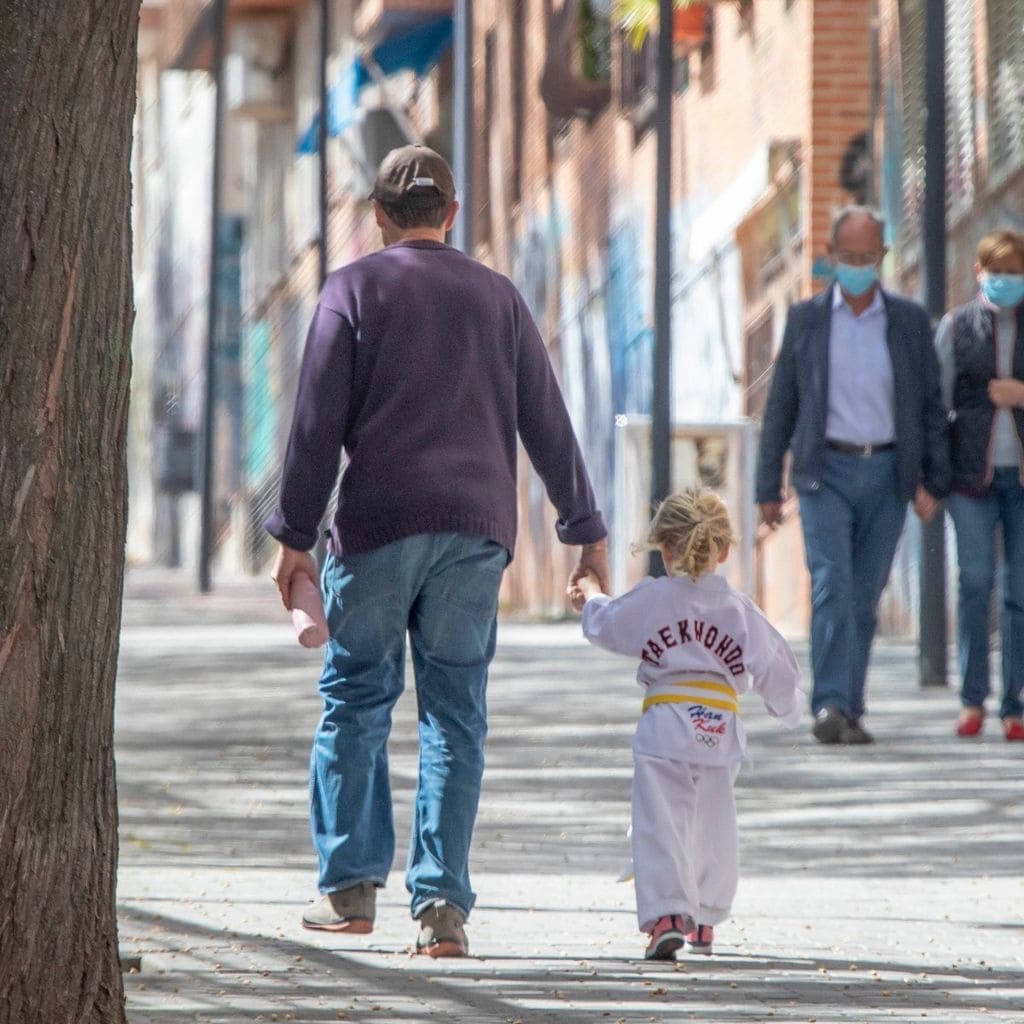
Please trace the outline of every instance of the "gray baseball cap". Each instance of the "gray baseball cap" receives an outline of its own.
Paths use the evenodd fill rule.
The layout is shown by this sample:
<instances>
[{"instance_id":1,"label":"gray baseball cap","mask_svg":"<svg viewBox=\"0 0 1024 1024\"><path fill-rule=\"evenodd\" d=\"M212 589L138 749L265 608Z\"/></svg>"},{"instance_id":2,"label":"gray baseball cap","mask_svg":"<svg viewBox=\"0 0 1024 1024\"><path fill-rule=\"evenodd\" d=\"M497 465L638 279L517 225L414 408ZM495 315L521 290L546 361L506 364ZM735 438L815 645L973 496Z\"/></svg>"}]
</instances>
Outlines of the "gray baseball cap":
<instances>
[{"instance_id":1,"label":"gray baseball cap","mask_svg":"<svg viewBox=\"0 0 1024 1024\"><path fill-rule=\"evenodd\" d=\"M386 203L399 202L411 196L439 195L451 202L455 197L455 184L451 168L442 156L427 146L415 144L393 149L381 163L370 198Z\"/></svg>"}]
</instances>

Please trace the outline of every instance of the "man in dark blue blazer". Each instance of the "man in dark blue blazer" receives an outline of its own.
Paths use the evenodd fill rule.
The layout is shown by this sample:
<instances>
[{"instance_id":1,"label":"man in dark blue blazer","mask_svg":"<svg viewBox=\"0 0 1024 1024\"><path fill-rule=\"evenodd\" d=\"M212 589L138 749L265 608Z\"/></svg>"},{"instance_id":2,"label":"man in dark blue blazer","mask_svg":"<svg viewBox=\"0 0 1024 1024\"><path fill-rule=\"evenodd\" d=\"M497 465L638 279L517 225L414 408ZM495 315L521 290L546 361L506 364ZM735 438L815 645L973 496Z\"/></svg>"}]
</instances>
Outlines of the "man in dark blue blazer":
<instances>
[{"instance_id":1,"label":"man in dark blue blazer","mask_svg":"<svg viewBox=\"0 0 1024 1024\"><path fill-rule=\"evenodd\" d=\"M846 207L835 218L828 248L836 282L814 298L791 307L763 418L757 473L757 499L764 521L774 529L782 519L784 456L791 452L790 480L798 498L812 592L811 641L813 734L822 743L870 743L873 739L863 726L865 678L876 624L876 606L887 580L910 500L921 519L929 520L951 485L946 413L942 403L930 319L921 305L881 290L877 272L885 253L883 221L867 207Z\"/></svg>"}]
</instances>

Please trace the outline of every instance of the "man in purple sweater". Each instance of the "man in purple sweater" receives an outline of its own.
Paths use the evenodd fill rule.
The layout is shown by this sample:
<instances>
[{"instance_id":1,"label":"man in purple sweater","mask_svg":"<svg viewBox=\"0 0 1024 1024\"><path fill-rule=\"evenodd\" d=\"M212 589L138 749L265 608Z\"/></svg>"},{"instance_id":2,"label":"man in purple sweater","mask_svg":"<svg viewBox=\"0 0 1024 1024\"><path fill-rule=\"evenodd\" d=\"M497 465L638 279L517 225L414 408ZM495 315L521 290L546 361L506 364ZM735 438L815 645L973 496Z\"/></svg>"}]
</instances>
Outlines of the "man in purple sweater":
<instances>
[{"instance_id":1,"label":"man in purple sweater","mask_svg":"<svg viewBox=\"0 0 1024 1024\"><path fill-rule=\"evenodd\" d=\"M583 546L569 586L593 569L608 590L606 530L543 342L521 296L509 280L443 243L458 211L452 174L444 159L424 146L396 149L382 162L372 197L385 248L328 276L306 342L278 507L265 525L282 546L272 575L287 609L293 580L301 574L317 580L311 549L339 471L342 450L347 457L321 581L331 636L319 685L324 705L311 756L311 819L322 897L302 917L307 928L365 934L373 929L376 888L384 885L395 854L387 749L392 709L404 688L405 636L410 637L418 703L420 764L406 880L413 918L420 922L417 950L431 956L463 956L469 951L463 925L475 902L467 865L483 770L488 666L494 654L499 585L515 543L517 434L540 476L558 516L555 527L562 543Z\"/></svg>"}]
</instances>

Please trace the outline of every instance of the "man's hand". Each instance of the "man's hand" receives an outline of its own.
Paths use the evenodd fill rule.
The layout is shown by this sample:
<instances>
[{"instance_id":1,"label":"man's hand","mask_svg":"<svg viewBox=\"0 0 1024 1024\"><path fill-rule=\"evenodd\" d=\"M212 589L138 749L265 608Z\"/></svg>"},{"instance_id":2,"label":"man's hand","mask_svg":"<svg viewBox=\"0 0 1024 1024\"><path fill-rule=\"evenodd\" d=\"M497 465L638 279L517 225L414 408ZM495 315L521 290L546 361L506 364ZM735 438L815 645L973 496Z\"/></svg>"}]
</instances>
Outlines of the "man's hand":
<instances>
[{"instance_id":1,"label":"man's hand","mask_svg":"<svg viewBox=\"0 0 1024 1024\"><path fill-rule=\"evenodd\" d=\"M783 520L782 507L782 502L765 502L758 505L763 522L772 530L776 530Z\"/></svg>"},{"instance_id":2,"label":"man's hand","mask_svg":"<svg viewBox=\"0 0 1024 1024\"><path fill-rule=\"evenodd\" d=\"M568 592L575 610L581 611L586 601L593 597L606 593L599 583L596 575L591 572L579 580L575 585L571 584Z\"/></svg>"},{"instance_id":3,"label":"man's hand","mask_svg":"<svg viewBox=\"0 0 1024 1024\"><path fill-rule=\"evenodd\" d=\"M610 593L610 578L608 560L608 548L607 539L591 544L583 545L579 561L570 576L567 587L567 593L574 604L583 597L583 593L579 585L581 580L590 575L594 576L601 592Z\"/></svg>"},{"instance_id":4,"label":"man's hand","mask_svg":"<svg viewBox=\"0 0 1024 1024\"><path fill-rule=\"evenodd\" d=\"M281 544L271 577L277 586L282 603L286 610L291 611L291 590L293 578L297 575L307 575L315 587L318 587L317 579L318 575L315 561L311 553L293 549Z\"/></svg>"},{"instance_id":5,"label":"man's hand","mask_svg":"<svg viewBox=\"0 0 1024 1024\"><path fill-rule=\"evenodd\" d=\"M1024 382L1013 378L992 379L988 386L988 395L993 404L998 408L1011 408L1024 406Z\"/></svg>"},{"instance_id":6,"label":"man's hand","mask_svg":"<svg viewBox=\"0 0 1024 1024\"><path fill-rule=\"evenodd\" d=\"M939 501L926 490L922 485L918 485L913 502L914 509L919 518L925 523L930 522L939 507Z\"/></svg>"}]
</instances>

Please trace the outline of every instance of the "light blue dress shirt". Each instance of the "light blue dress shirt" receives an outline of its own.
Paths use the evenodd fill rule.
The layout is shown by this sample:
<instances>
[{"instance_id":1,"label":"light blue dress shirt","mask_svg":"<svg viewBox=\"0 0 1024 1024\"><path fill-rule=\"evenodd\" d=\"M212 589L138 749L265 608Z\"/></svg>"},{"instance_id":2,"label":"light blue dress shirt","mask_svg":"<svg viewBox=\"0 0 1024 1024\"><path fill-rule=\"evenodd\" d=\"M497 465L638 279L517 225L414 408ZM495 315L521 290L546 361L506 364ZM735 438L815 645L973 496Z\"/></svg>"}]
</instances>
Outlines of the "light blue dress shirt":
<instances>
[{"instance_id":1,"label":"light blue dress shirt","mask_svg":"<svg viewBox=\"0 0 1024 1024\"><path fill-rule=\"evenodd\" d=\"M829 381L826 439L863 445L891 443L895 440L894 411L894 374L887 343L887 316L880 288L876 287L873 301L859 316L854 314L838 286L834 284L829 345Z\"/></svg>"}]
</instances>

